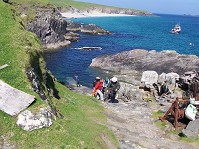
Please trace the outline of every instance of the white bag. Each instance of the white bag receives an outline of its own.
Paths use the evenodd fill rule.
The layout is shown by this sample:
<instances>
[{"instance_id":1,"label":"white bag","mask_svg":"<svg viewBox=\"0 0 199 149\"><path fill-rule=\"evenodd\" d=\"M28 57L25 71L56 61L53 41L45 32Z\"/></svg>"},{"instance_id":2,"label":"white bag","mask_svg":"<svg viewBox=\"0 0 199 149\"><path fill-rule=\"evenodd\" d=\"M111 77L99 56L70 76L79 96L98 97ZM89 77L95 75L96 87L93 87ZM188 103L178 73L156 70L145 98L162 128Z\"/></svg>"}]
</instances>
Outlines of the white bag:
<instances>
[{"instance_id":1,"label":"white bag","mask_svg":"<svg viewBox=\"0 0 199 149\"><path fill-rule=\"evenodd\" d=\"M199 105L199 101L196 101L195 98L190 98L190 103L194 105Z\"/></svg>"},{"instance_id":2,"label":"white bag","mask_svg":"<svg viewBox=\"0 0 199 149\"><path fill-rule=\"evenodd\" d=\"M188 119L193 120L195 120L196 112L197 114L197 109L194 105L190 104L189 104L186 109L185 111L185 115Z\"/></svg>"}]
</instances>

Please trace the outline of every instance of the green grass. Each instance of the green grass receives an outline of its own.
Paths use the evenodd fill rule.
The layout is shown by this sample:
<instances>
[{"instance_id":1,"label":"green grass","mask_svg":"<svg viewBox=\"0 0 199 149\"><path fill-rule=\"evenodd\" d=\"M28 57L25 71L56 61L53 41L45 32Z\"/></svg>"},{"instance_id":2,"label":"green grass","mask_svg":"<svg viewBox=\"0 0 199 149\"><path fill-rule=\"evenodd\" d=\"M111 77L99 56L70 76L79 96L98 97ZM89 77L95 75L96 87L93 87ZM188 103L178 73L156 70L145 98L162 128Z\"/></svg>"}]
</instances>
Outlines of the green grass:
<instances>
[{"instance_id":1,"label":"green grass","mask_svg":"<svg viewBox=\"0 0 199 149\"><path fill-rule=\"evenodd\" d=\"M10 2L17 3L17 4L30 5L35 5L44 6L48 4L54 5L60 7L67 7L71 6L75 8L84 9L90 7L96 7L100 6L103 7L101 6L106 7L111 7L109 6L101 5L97 4L82 2L80 2L72 0L10 0Z\"/></svg>"},{"instance_id":2,"label":"green grass","mask_svg":"<svg viewBox=\"0 0 199 149\"><path fill-rule=\"evenodd\" d=\"M17 148L27 149L32 148L52 149L57 148L108 148L101 136L106 136L106 138L116 146L118 145L114 135L107 127L107 117L103 114L105 109L87 96L81 95L70 91L64 86L56 82L55 86L58 91L61 98L60 100L53 98L53 102L57 109L64 115L64 119L53 120L53 124L51 127L27 132L19 128L16 124L17 119L8 115L1 111L0 112L0 136L5 135L8 142L13 142ZM27 31L18 23L21 22L20 18L16 16L18 13L14 7L1 1L0 4L0 34L1 32L0 41L0 65L7 64L10 66L0 71L0 79L14 87L30 94L35 95L37 99L35 103L28 108L33 112L46 105L32 89L31 85L29 82L25 73L25 69L29 66L37 66L43 73L45 70L45 62L41 56L42 50L39 40L35 35ZM42 81L41 75L40 80ZM2 139L0 139L1 144Z\"/></svg>"},{"instance_id":3,"label":"green grass","mask_svg":"<svg viewBox=\"0 0 199 149\"><path fill-rule=\"evenodd\" d=\"M36 36L24 30L19 28L18 18L14 16L10 6L4 3L0 2L0 25L1 23L0 30L1 34L0 39L0 65L7 64L10 66L2 70L0 70L0 77L1 79L15 87L16 87L25 91L31 92L30 90L30 86L27 80L27 78L24 72L25 72L25 68L29 65L29 57L28 50L25 48L29 48L40 49L40 43L35 41L36 37ZM31 46L27 45L31 44Z\"/></svg>"},{"instance_id":4,"label":"green grass","mask_svg":"<svg viewBox=\"0 0 199 149\"><path fill-rule=\"evenodd\" d=\"M62 98L59 100L55 100L54 102L61 112L65 117L62 119L58 119L53 121L53 125L51 127L38 130L35 130L31 132L27 132L20 129L15 123L15 119L1 112L0 113L1 120L0 126L4 129L0 133L9 136L11 141L17 143L18 148L50 148L54 149L55 148L107 148L103 139L102 140L102 135L106 135L109 140L117 147L117 142L113 134L107 127L107 121L105 115L103 114L104 108L98 104L90 99L91 97L86 96L73 93L60 84L56 84L56 86L59 90L59 93Z\"/></svg>"}]
</instances>

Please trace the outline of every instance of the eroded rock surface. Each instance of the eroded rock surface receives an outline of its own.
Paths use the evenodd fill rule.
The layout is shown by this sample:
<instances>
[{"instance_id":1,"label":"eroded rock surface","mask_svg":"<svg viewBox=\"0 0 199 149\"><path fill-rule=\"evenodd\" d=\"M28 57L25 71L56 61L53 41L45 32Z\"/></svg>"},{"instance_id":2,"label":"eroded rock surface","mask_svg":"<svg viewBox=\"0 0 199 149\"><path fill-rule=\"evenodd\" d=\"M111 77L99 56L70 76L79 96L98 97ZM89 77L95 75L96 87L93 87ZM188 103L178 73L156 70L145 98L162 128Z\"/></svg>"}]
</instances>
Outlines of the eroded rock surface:
<instances>
[{"instance_id":1,"label":"eroded rock surface","mask_svg":"<svg viewBox=\"0 0 199 149\"><path fill-rule=\"evenodd\" d=\"M53 49L65 46L70 44L71 42L65 38L65 34L68 32L66 31L67 25L67 21L63 19L62 18L62 17L58 10L54 8L42 8L41 10L37 10L36 19L33 21L29 21L26 26L26 28L27 30L35 33L40 39L44 47L49 49Z\"/></svg>"},{"instance_id":2,"label":"eroded rock surface","mask_svg":"<svg viewBox=\"0 0 199 149\"><path fill-rule=\"evenodd\" d=\"M90 66L112 71L120 73L121 72L125 70L128 72L127 70L133 70L136 72L142 72L147 70L151 70L155 71L159 74L163 73L164 71L165 73L174 72L180 74L182 74L187 71L192 71L193 69L198 70L199 70L199 59L197 56L193 55L178 54L176 51L171 51L167 50L159 52L154 51L149 51L141 49L134 49L136 50L127 51L112 55L108 55L100 57L94 58L91 63Z\"/></svg>"},{"instance_id":3,"label":"eroded rock surface","mask_svg":"<svg viewBox=\"0 0 199 149\"><path fill-rule=\"evenodd\" d=\"M187 144L179 140L179 137L171 134L167 134L155 125L155 121L158 121L150 116L153 114L151 113L158 110L159 108L156 104L152 105L143 101L132 100L131 102L125 103L105 104L106 109L107 107L110 127L115 134L118 139L120 143L120 147L122 148L129 149L161 149L188 149L186 148L192 149L196 149L199 147L198 146Z\"/></svg>"}]
</instances>

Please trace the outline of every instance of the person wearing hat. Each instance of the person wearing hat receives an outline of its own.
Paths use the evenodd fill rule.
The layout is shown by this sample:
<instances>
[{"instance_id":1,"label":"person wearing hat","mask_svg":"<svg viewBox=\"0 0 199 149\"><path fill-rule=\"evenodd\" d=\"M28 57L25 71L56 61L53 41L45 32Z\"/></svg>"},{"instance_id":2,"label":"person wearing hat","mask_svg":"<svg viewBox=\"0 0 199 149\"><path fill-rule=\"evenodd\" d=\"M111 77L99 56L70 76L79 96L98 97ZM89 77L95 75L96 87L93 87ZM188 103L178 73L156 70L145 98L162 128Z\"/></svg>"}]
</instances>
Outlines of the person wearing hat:
<instances>
[{"instance_id":1,"label":"person wearing hat","mask_svg":"<svg viewBox=\"0 0 199 149\"><path fill-rule=\"evenodd\" d=\"M106 91L107 92L108 92L111 99L112 100L108 101L114 103L115 101L116 94L119 89L120 89L120 85L116 77L112 77L114 78L111 78L111 80L108 85Z\"/></svg>"},{"instance_id":2,"label":"person wearing hat","mask_svg":"<svg viewBox=\"0 0 199 149\"><path fill-rule=\"evenodd\" d=\"M92 94L95 96L99 95L100 100L103 100L103 98L104 100L102 91L103 87L103 79L100 79L100 77L96 77L96 79Z\"/></svg>"}]
</instances>

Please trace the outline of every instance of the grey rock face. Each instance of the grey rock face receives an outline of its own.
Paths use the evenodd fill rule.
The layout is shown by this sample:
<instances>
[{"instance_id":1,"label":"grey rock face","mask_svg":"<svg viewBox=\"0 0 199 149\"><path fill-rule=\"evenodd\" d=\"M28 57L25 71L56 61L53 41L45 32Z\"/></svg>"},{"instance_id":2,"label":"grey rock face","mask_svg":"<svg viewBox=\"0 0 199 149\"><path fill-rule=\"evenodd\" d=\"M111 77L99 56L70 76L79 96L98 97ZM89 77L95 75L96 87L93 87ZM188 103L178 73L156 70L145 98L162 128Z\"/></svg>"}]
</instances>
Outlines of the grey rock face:
<instances>
[{"instance_id":1,"label":"grey rock face","mask_svg":"<svg viewBox=\"0 0 199 149\"><path fill-rule=\"evenodd\" d=\"M199 119L197 119L193 121L190 121L185 130L184 128L182 131L183 134L189 138L194 137L198 137L199 135L199 126L198 128L199 124Z\"/></svg>"},{"instance_id":2,"label":"grey rock face","mask_svg":"<svg viewBox=\"0 0 199 149\"><path fill-rule=\"evenodd\" d=\"M29 21L26 26L26 28L27 30L35 33L40 39L45 48L56 48L70 44L70 41L65 39L64 35L67 33L66 29L67 25L67 21L62 19L62 17L60 13L54 9L52 10L51 11L50 9L45 11L43 10L37 13L37 16L35 20L33 21Z\"/></svg>"},{"instance_id":3,"label":"grey rock face","mask_svg":"<svg viewBox=\"0 0 199 149\"><path fill-rule=\"evenodd\" d=\"M39 113L35 114L34 114L30 111L27 110L23 112L18 115L17 125L23 129L23 130L30 131L41 128L46 127L48 127L52 125L51 114L47 109L41 108Z\"/></svg>"},{"instance_id":4,"label":"grey rock face","mask_svg":"<svg viewBox=\"0 0 199 149\"><path fill-rule=\"evenodd\" d=\"M118 94L118 98L121 99L126 102L128 101L135 100L142 100L143 98L143 94L140 89L136 86L126 83L120 82L120 86L121 86L117 94Z\"/></svg>"}]
</instances>

